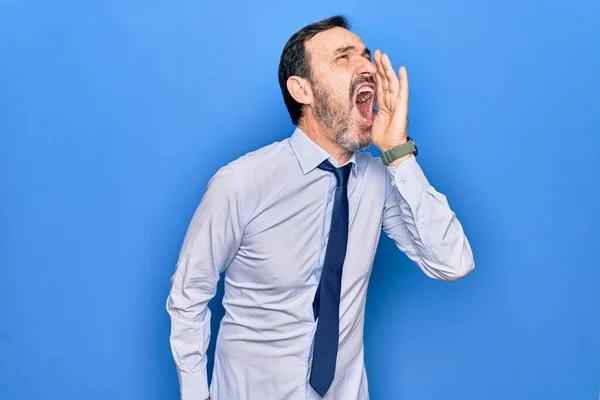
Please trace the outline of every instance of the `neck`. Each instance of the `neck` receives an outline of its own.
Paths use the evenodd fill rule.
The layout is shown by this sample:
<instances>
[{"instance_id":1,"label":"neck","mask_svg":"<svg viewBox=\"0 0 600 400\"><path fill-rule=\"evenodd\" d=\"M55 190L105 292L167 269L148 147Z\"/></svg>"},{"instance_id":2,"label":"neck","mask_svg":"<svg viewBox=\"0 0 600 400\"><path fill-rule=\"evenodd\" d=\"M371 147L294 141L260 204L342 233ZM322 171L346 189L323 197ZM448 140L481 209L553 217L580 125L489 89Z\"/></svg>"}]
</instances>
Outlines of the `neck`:
<instances>
[{"instance_id":1,"label":"neck","mask_svg":"<svg viewBox=\"0 0 600 400\"><path fill-rule=\"evenodd\" d=\"M336 159L339 165L345 164L352 157L352 152L349 151L340 146L335 140L335 136L333 132L325 127L323 125L320 121L314 118L303 118L298 122L298 127L314 142L334 158Z\"/></svg>"}]
</instances>

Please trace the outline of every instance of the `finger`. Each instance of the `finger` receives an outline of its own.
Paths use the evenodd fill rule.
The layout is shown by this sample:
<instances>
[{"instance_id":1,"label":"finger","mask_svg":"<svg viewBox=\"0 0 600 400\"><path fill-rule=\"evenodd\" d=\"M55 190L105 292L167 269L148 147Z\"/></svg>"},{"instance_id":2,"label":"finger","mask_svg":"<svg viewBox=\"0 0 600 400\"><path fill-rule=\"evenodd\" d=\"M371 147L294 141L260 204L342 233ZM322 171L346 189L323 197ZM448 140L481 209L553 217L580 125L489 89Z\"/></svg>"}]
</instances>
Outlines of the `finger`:
<instances>
[{"instance_id":1,"label":"finger","mask_svg":"<svg viewBox=\"0 0 600 400\"><path fill-rule=\"evenodd\" d=\"M381 53L382 52L378 49L376 49L373 56L376 63L380 61Z\"/></svg>"},{"instance_id":2,"label":"finger","mask_svg":"<svg viewBox=\"0 0 600 400\"><path fill-rule=\"evenodd\" d=\"M399 89L399 82L390 60L386 53L382 57L382 63L383 69L387 82L388 90L394 93L397 93Z\"/></svg>"},{"instance_id":3,"label":"finger","mask_svg":"<svg viewBox=\"0 0 600 400\"><path fill-rule=\"evenodd\" d=\"M381 84L380 79L380 74L379 74L381 63L381 53L379 49L376 49L374 53L374 57L373 57L376 69L375 77L377 82L380 84Z\"/></svg>"},{"instance_id":4,"label":"finger","mask_svg":"<svg viewBox=\"0 0 600 400\"><path fill-rule=\"evenodd\" d=\"M383 101L384 96L383 79L377 70L375 78L376 88L376 99L378 110L380 105Z\"/></svg>"},{"instance_id":5,"label":"finger","mask_svg":"<svg viewBox=\"0 0 600 400\"><path fill-rule=\"evenodd\" d=\"M398 74L400 79L399 86L400 84L400 91L399 95L402 101L408 101L409 95L409 89L408 76L406 68L403 65L399 70Z\"/></svg>"},{"instance_id":6,"label":"finger","mask_svg":"<svg viewBox=\"0 0 600 400\"><path fill-rule=\"evenodd\" d=\"M383 95L388 90L387 85L387 80L384 75L383 76L379 70L377 72L377 77L376 79L379 83L381 85L382 93Z\"/></svg>"},{"instance_id":7,"label":"finger","mask_svg":"<svg viewBox=\"0 0 600 400\"><path fill-rule=\"evenodd\" d=\"M384 67L383 69L382 59L383 55L379 52L377 50L376 54L377 53L375 58L377 70L377 76L379 80L381 83L383 91L387 91L388 90L388 86L387 79L385 76Z\"/></svg>"}]
</instances>

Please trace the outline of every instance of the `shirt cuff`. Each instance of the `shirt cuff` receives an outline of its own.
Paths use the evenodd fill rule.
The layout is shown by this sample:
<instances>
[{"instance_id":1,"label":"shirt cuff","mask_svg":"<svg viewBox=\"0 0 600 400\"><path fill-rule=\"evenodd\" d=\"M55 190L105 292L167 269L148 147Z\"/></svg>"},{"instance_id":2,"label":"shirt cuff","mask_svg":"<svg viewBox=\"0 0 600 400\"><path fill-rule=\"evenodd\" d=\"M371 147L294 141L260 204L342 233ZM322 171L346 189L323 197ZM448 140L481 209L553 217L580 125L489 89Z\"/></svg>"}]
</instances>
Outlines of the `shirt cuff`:
<instances>
[{"instance_id":1,"label":"shirt cuff","mask_svg":"<svg viewBox=\"0 0 600 400\"><path fill-rule=\"evenodd\" d=\"M209 388L206 370L193 373L178 372L181 396L181 400L206 400L209 396Z\"/></svg>"},{"instance_id":2,"label":"shirt cuff","mask_svg":"<svg viewBox=\"0 0 600 400\"><path fill-rule=\"evenodd\" d=\"M420 194L431 186L415 157L411 157L396 166L386 166L391 177L391 182L392 186L396 187L400 193L405 198Z\"/></svg>"}]
</instances>

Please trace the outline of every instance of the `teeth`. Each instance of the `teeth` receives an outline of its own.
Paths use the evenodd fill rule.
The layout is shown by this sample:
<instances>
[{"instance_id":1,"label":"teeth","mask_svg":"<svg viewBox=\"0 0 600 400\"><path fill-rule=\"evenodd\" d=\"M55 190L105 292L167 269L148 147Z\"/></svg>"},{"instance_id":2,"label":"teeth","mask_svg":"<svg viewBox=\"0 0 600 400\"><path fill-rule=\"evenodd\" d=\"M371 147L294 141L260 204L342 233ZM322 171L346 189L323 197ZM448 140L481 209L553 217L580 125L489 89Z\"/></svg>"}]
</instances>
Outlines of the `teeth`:
<instances>
[{"instance_id":1,"label":"teeth","mask_svg":"<svg viewBox=\"0 0 600 400\"><path fill-rule=\"evenodd\" d=\"M357 102L362 103L367 101L373 94L373 88L369 86L364 86L359 89L359 90L357 94Z\"/></svg>"},{"instance_id":2,"label":"teeth","mask_svg":"<svg viewBox=\"0 0 600 400\"><path fill-rule=\"evenodd\" d=\"M359 93L359 95L357 97L357 101L360 103L362 103L368 100L372 95L372 90L371 92Z\"/></svg>"}]
</instances>

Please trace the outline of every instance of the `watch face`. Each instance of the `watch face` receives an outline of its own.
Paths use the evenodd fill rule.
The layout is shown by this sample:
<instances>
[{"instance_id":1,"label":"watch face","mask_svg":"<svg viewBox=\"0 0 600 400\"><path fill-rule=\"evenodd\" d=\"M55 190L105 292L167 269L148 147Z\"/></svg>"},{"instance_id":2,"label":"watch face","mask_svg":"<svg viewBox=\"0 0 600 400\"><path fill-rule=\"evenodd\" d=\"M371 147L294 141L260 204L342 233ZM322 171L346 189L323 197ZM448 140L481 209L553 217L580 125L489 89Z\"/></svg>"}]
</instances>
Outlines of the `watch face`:
<instances>
[{"instance_id":1,"label":"watch face","mask_svg":"<svg viewBox=\"0 0 600 400\"><path fill-rule=\"evenodd\" d=\"M415 150L413 154L415 155L413 156L417 156L418 154L418 149L416 143L408 136L407 135L407 139L413 143Z\"/></svg>"}]
</instances>

